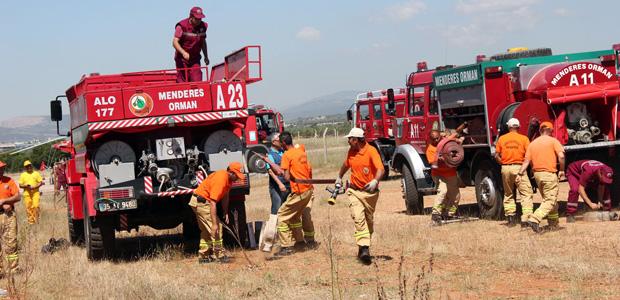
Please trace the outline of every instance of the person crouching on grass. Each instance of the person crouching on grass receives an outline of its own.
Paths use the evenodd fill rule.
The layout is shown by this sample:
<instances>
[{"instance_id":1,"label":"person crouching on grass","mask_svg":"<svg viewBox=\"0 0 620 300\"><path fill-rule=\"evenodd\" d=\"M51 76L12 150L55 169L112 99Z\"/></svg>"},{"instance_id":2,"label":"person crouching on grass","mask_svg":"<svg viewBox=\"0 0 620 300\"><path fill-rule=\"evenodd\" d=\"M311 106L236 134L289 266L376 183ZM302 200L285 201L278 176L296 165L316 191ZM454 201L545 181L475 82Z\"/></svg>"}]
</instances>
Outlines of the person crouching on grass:
<instances>
[{"instance_id":1,"label":"person crouching on grass","mask_svg":"<svg viewBox=\"0 0 620 300\"><path fill-rule=\"evenodd\" d=\"M225 223L228 223L229 193L232 183L237 180L244 180L245 176L242 172L242 165L238 162L231 162L226 170L221 170L211 173L195 190L190 200L189 205L195 213L199 227L201 231L201 238L199 250L199 263L206 263L216 261L223 263L229 262L229 258L225 253L223 248L222 229L222 225L217 215L217 203L222 201L222 208L224 212Z\"/></svg>"},{"instance_id":2,"label":"person crouching on grass","mask_svg":"<svg viewBox=\"0 0 620 300\"><path fill-rule=\"evenodd\" d=\"M347 155L340 169L336 182L336 189L342 188L342 178L347 171L351 168L351 173L350 178L351 184L346 192L349 197L351 214L355 227L354 237L358 246L358 259L364 264L368 265L372 262L369 249L371 242L371 238L374 231L374 215L375 209L379 195L378 185L385 172L384 167L379 154L377 150L365 141L363 129L357 128L352 128L348 135L344 136L348 139L349 149Z\"/></svg>"}]
</instances>

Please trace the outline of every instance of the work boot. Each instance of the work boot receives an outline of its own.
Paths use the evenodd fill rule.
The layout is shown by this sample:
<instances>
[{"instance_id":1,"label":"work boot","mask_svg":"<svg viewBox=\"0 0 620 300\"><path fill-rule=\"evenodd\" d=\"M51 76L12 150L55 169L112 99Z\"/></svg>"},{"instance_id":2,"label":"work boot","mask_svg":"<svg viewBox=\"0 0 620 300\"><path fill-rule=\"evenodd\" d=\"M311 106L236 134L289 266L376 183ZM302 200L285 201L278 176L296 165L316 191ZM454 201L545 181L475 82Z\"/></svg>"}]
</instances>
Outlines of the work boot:
<instances>
[{"instance_id":1,"label":"work boot","mask_svg":"<svg viewBox=\"0 0 620 300\"><path fill-rule=\"evenodd\" d=\"M283 247L276 253L274 254L277 256L288 256L294 254L295 251L290 247Z\"/></svg>"},{"instance_id":2,"label":"work boot","mask_svg":"<svg viewBox=\"0 0 620 300\"><path fill-rule=\"evenodd\" d=\"M534 232L537 233L542 233L543 231L543 230L538 223L532 222L533 221L528 221L528 227L531 227Z\"/></svg>"},{"instance_id":3,"label":"work boot","mask_svg":"<svg viewBox=\"0 0 620 300\"><path fill-rule=\"evenodd\" d=\"M314 240L308 240L310 241L306 241L306 249L308 249L313 250L318 249L320 244Z\"/></svg>"},{"instance_id":4,"label":"work boot","mask_svg":"<svg viewBox=\"0 0 620 300\"><path fill-rule=\"evenodd\" d=\"M229 263L230 261L230 257L226 255L223 255L223 256L216 258L215 262L216 260L219 263Z\"/></svg>"},{"instance_id":5,"label":"work boot","mask_svg":"<svg viewBox=\"0 0 620 300\"><path fill-rule=\"evenodd\" d=\"M437 214L432 214L431 217L432 224L435 226L440 226L442 221L442 219L441 215Z\"/></svg>"},{"instance_id":6,"label":"work boot","mask_svg":"<svg viewBox=\"0 0 620 300\"><path fill-rule=\"evenodd\" d=\"M517 225L518 223L517 217L513 215L509 215L511 216L506 216L507 222L505 225L509 227L513 227Z\"/></svg>"},{"instance_id":7,"label":"work boot","mask_svg":"<svg viewBox=\"0 0 620 300\"><path fill-rule=\"evenodd\" d=\"M202 257L204 258L199 258L198 261L199 264L205 264L213 262L215 260L211 257Z\"/></svg>"},{"instance_id":8,"label":"work boot","mask_svg":"<svg viewBox=\"0 0 620 300\"><path fill-rule=\"evenodd\" d=\"M567 223L574 223L576 220L574 215L567 215L566 220Z\"/></svg>"},{"instance_id":9,"label":"work boot","mask_svg":"<svg viewBox=\"0 0 620 300\"><path fill-rule=\"evenodd\" d=\"M369 251L369 246L359 246L358 253L358 258L360 261L361 262L366 265L370 265L372 262L372 260Z\"/></svg>"}]
</instances>

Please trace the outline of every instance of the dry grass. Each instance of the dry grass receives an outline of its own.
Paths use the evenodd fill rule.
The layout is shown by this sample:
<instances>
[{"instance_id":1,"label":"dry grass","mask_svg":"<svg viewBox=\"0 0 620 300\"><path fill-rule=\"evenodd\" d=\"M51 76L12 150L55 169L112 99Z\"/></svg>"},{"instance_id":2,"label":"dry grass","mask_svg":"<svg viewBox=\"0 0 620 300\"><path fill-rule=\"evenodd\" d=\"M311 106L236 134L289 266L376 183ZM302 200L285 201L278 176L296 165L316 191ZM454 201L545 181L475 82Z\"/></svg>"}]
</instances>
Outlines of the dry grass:
<instances>
[{"instance_id":1,"label":"dry grass","mask_svg":"<svg viewBox=\"0 0 620 300\"><path fill-rule=\"evenodd\" d=\"M323 200L329 197L323 186L317 186L313 214L320 248L269 262L260 251L248 251L248 257L258 266L249 269L242 252L234 252L234 262L227 265L211 264L198 266L196 257L185 257L181 246L173 242L165 242L135 259L118 262L88 263L83 249L76 247L51 255L40 254L40 249L50 237L67 237L66 212L64 205L54 209L49 192L43 198L41 223L33 228L26 225L22 202L18 204L20 263L27 271L15 277L15 287L20 298L36 299L79 298L110 299L276 299L280 298L293 299L374 299L380 297L388 299L547 298L617 298L620 293L620 222L562 224L563 230L540 235L518 228L507 228L499 222L482 221L431 228L428 216L405 216L398 179L382 182L380 199L375 216L375 233L371 250L376 266L362 266L354 259L357 251L352 235L354 230L345 196L340 196L335 206L330 206ZM247 201L248 220L264 220L268 217L269 203L265 176L254 176L252 194ZM335 168L315 167L315 178L334 177ZM473 200L472 192L470 188L463 194L464 202ZM7 279L2 279L0 287L7 288ZM150 238L142 237L140 241L144 246ZM343 157L345 149L333 153ZM432 197L427 197L425 205L430 206ZM562 194L566 193L566 186L562 184ZM122 236L137 236L136 232Z\"/></svg>"}]
</instances>

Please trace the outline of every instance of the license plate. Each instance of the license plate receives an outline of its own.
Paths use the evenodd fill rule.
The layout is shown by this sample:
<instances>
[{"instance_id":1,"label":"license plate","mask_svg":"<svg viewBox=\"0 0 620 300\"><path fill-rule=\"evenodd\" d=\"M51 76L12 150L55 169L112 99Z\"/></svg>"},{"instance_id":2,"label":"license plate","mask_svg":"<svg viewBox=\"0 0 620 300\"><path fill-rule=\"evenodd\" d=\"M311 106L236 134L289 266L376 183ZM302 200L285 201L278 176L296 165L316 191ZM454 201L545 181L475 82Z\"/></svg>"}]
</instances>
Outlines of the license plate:
<instances>
[{"instance_id":1,"label":"license plate","mask_svg":"<svg viewBox=\"0 0 620 300\"><path fill-rule=\"evenodd\" d=\"M129 199L128 200L124 200L104 201L100 201L98 204L98 210L101 212L108 212L112 211L129 210L138 208L137 199Z\"/></svg>"},{"instance_id":2,"label":"license plate","mask_svg":"<svg viewBox=\"0 0 620 300\"><path fill-rule=\"evenodd\" d=\"M237 111L226 111L222 113L222 117L225 118L236 118L237 116Z\"/></svg>"}]
</instances>

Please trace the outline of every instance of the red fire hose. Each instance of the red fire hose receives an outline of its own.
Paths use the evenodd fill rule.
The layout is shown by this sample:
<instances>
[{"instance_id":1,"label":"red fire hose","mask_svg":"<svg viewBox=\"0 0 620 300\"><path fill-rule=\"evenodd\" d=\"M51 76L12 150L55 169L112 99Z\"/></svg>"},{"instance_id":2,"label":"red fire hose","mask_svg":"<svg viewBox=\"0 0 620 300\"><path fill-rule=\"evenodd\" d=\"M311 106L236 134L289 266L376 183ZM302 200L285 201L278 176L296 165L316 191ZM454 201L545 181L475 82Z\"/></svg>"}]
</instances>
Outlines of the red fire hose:
<instances>
[{"instance_id":1,"label":"red fire hose","mask_svg":"<svg viewBox=\"0 0 620 300\"><path fill-rule=\"evenodd\" d=\"M437 158L442 157L444 160L438 160L439 164L443 164L448 167L456 168L463 161L464 157L464 150L461 144L459 144L456 140L452 139L444 138L439 143L437 146Z\"/></svg>"}]
</instances>

